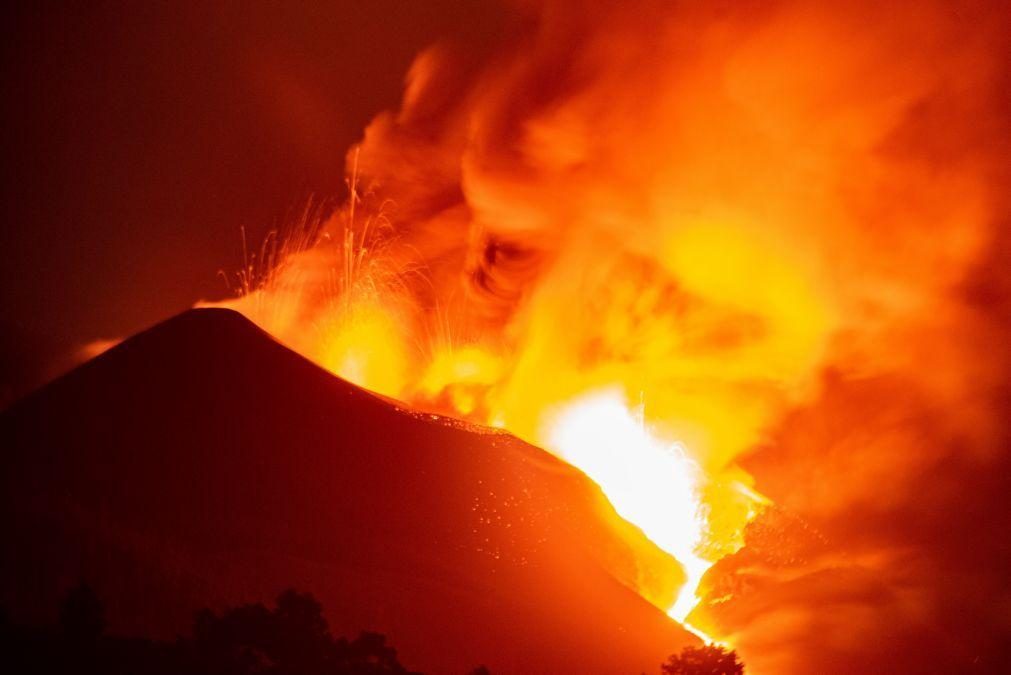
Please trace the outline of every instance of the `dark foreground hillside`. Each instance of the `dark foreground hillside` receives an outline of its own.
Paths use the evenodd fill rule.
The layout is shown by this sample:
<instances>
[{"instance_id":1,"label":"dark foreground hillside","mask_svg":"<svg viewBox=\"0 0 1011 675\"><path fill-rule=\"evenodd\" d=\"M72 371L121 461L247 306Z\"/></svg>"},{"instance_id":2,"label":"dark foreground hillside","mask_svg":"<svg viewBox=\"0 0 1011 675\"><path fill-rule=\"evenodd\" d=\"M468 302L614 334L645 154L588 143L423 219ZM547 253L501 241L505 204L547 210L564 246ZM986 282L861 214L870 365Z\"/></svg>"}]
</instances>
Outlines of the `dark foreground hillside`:
<instances>
[{"instance_id":1,"label":"dark foreground hillside","mask_svg":"<svg viewBox=\"0 0 1011 675\"><path fill-rule=\"evenodd\" d=\"M323 371L277 343L239 315L226 310L193 310L132 338L5 411L0 418L3 476L0 561L0 601L13 621L51 624L61 593L85 577L104 600L111 632L171 638L188 630L195 610L271 600L284 587L311 588L324 606L333 633L353 636L366 629L387 635L408 667L430 673L463 672L481 662L497 673L651 673L667 655L697 641L628 587L634 584L650 588L655 598L669 597L677 580L664 571L673 563L612 514L597 488L576 470L511 437L401 410Z\"/></svg>"}]
</instances>

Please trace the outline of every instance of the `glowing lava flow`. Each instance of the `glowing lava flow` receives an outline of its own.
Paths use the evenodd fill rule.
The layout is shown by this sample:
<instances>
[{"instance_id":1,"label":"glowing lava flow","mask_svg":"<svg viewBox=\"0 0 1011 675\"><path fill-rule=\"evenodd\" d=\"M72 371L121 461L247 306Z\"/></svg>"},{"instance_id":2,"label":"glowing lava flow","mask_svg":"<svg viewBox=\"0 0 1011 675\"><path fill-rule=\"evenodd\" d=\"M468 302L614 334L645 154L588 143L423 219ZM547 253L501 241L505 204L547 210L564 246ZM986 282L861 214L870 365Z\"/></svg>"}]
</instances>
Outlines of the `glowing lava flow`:
<instances>
[{"instance_id":1,"label":"glowing lava flow","mask_svg":"<svg viewBox=\"0 0 1011 675\"><path fill-rule=\"evenodd\" d=\"M643 423L631 414L620 392L610 390L588 395L568 405L551 420L545 436L550 449L568 462L579 468L598 484L621 517L638 526L649 539L676 559L684 569L687 578L668 614L707 642L715 641L685 621L698 602L697 591L701 578L713 563L697 555L705 533L705 519L699 498L699 488L703 477L699 466L688 456L684 447L677 443L665 443L651 435Z\"/></svg>"}]
</instances>

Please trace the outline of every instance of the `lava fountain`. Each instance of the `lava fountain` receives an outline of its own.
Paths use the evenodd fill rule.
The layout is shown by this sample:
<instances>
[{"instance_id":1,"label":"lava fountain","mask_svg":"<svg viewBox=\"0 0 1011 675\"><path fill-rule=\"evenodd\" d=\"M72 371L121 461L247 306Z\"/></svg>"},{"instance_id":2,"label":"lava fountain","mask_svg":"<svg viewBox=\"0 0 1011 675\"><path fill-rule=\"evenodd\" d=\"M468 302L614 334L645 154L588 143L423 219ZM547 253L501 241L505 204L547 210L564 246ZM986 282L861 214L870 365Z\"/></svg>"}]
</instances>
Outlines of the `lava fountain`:
<instances>
[{"instance_id":1,"label":"lava fountain","mask_svg":"<svg viewBox=\"0 0 1011 675\"><path fill-rule=\"evenodd\" d=\"M348 199L332 212L313 213L249 258L240 276L241 298L227 302L296 350L339 375L416 408L504 428L574 464L598 484L617 512L681 564L687 581L662 609L690 624L703 575L712 564L741 549L743 529L765 503L739 462L793 406L815 399L825 370L843 362L852 373L903 367L903 339L928 317L946 316L944 300L984 249L990 201L982 163L943 144L945 125L929 126L931 96L958 103L970 118L988 71L939 2L905 15L865 1L840 9L797 2L708 6L670 3L577 3L558 0L535 7L520 2L517 20L479 60L463 45L443 44L423 52L411 67L401 107L376 117L348 158ZM910 139L933 138L925 160ZM933 155L948 157L938 171Z\"/></svg>"}]
</instances>

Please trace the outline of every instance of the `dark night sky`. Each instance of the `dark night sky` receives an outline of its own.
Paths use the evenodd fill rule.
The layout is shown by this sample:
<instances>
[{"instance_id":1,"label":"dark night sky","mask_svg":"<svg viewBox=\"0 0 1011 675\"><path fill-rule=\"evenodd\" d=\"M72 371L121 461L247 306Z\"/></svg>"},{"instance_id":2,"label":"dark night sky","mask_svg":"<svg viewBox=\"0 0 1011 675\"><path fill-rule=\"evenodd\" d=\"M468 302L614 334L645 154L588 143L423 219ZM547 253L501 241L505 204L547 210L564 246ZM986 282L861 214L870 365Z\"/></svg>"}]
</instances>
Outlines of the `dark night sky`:
<instances>
[{"instance_id":1,"label":"dark night sky","mask_svg":"<svg viewBox=\"0 0 1011 675\"><path fill-rule=\"evenodd\" d=\"M125 335L188 307L198 299L222 296L225 288L216 271L235 269L241 260L240 226L256 241L312 195L338 196L343 189L343 157L372 115L397 103L406 69L416 52L440 38L488 42L501 22L501 10L473 0L372 0L365 2L338 1L311 7L298 3L85 3L6 10L3 46L4 111L3 142L7 165L0 247L0 404L58 371L77 346L97 338Z\"/></svg>"}]
</instances>

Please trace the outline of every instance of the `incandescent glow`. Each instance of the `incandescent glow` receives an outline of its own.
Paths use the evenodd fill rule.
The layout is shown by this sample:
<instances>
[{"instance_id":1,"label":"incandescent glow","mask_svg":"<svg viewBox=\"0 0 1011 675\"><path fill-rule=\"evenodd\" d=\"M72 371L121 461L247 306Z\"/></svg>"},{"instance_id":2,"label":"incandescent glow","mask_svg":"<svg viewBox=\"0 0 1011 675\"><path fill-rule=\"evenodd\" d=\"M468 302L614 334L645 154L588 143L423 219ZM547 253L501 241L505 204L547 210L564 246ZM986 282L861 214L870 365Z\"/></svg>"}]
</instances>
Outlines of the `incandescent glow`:
<instances>
[{"instance_id":1,"label":"incandescent glow","mask_svg":"<svg viewBox=\"0 0 1011 675\"><path fill-rule=\"evenodd\" d=\"M839 388L892 386L931 410L952 410L998 371L977 363L977 348L994 338L988 331L954 344L946 336L975 329L962 303L983 297L969 280L992 263L993 202L999 198L989 161L957 150L965 141L981 148L997 80L973 25L939 1L922 14L896 11L886 3L675 3L581 3L562 0L522 4L529 13L482 64L469 49L432 47L414 61L401 107L376 116L348 157L348 199L339 209L307 219L304 236L280 237L238 276L243 297L230 303L286 344L343 377L421 410L500 427L565 459L598 484L620 517L633 564L621 561L608 571L679 621L750 648L734 622L789 626L752 607L730 611L755 588L706 571L742 550L746 527L765 501L741 460L766 454L764 479L787 466L821 481L788 480L762 489L781 495L796 492L822 515L862 501L885 476L881 457L922 456L920 432L909 440L892 428L908 411L889 412L885 433L854 437L846 397L779 449L777 439L798 412ZM978 416L966 423L966 438L985 434ZM649 403L648 415L627 403L639 396Z\"/></svg>"},{"instance_id":2,"label":"incandescent glow","mask_svg":"<svg viewBox=\"0 0 1011 675\"><path fill-rule=\"evenodd\" d=\"M619 515L639 527L651 541L678 560L684 569L686 580L668 611L670 616L683 623L698 601L696 591L703 575L713 563L698 556L705 532L705 520L700 499L701 470L680 443L664 443L649 432L642 421L631 414L619 390L608 390L585 396L564 407L549 423L545 436L548 448L584 472L599 485Z\"/></svg>"}]
</instances>

